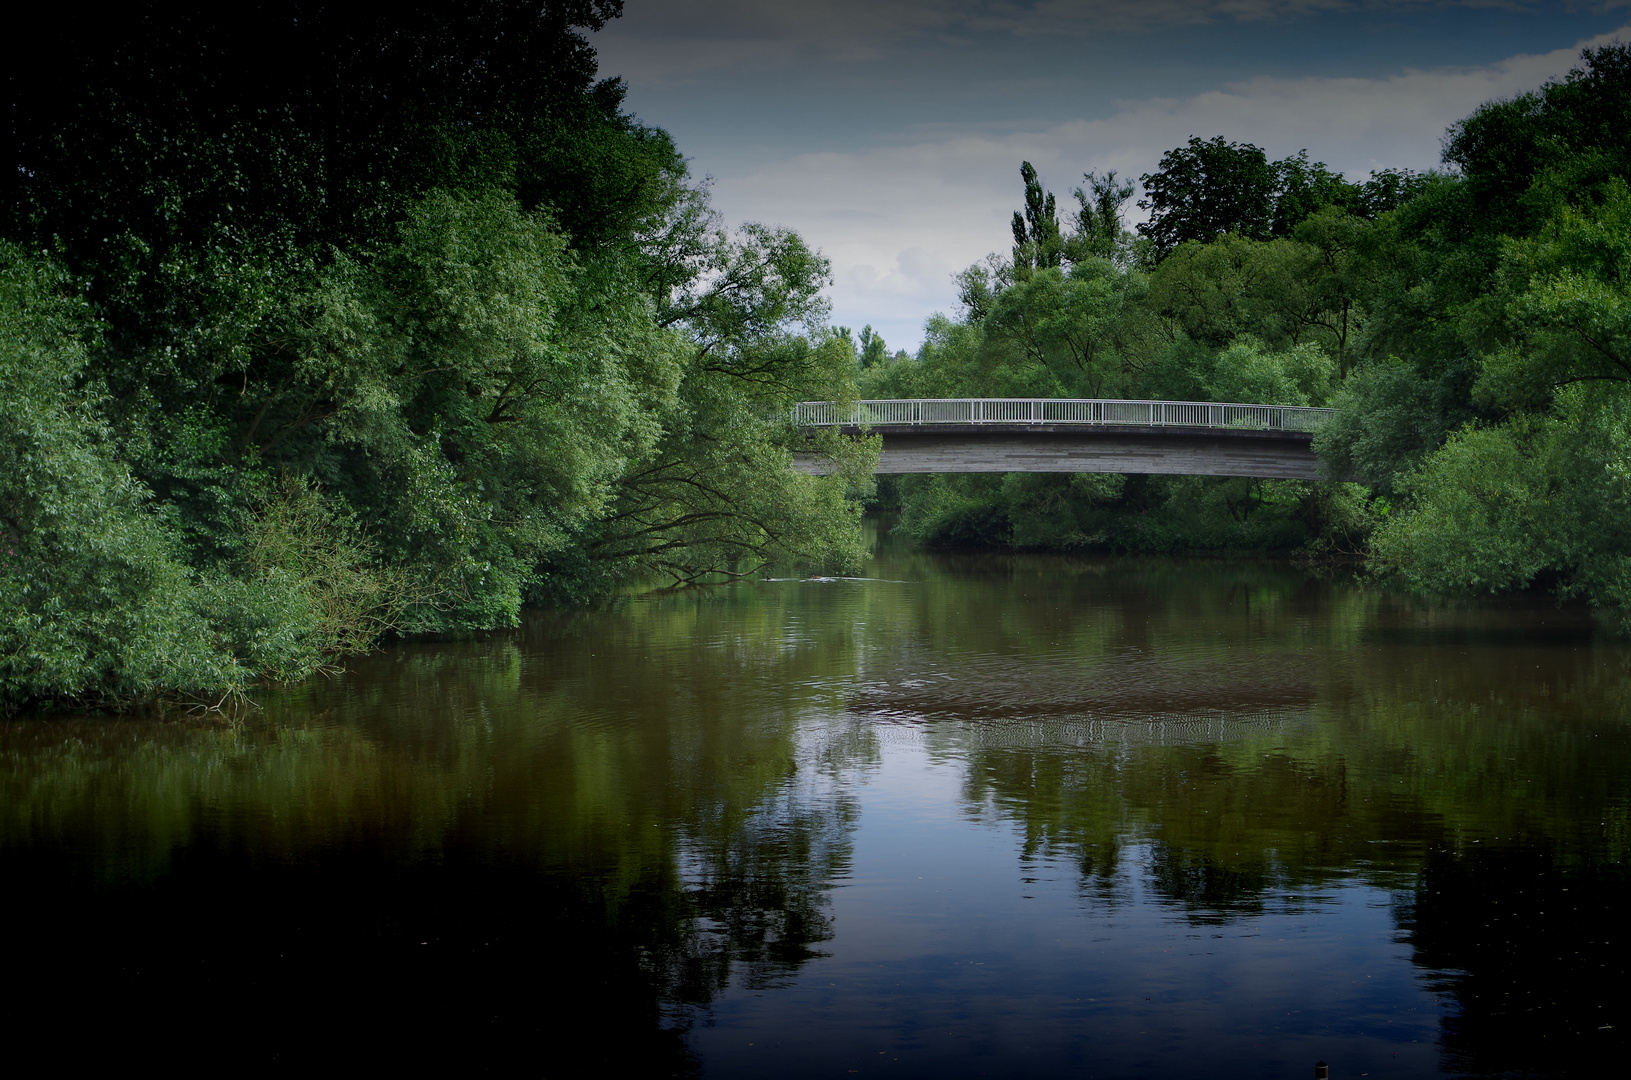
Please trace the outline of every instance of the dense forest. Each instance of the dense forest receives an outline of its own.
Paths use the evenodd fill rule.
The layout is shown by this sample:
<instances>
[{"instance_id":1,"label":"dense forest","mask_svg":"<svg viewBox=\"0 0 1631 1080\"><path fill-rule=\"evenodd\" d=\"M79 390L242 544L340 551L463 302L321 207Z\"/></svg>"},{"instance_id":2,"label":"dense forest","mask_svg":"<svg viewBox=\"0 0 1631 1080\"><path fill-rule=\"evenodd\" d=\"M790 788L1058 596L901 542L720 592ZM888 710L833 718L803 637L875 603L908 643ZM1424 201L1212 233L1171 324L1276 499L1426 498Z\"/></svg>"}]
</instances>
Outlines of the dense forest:
<instances>
[{"instance_id":1,"label":"dense forest","mask_svg":"<svg viewBox=\"0 0 1631 1080\"><path fill-rule=\"evenodd\" d=\"M1631 379L1631 48L1586 51L1580 68L1532 93L1486 105L1448 132L1441 172L1382 171L1357 184L1300 154L1274 161L1258 146L1193 138L1140 178L1147 221L1125 228L1131 182L1087 173L1065 217L1028 163L1011 250L959 274L961 313L933 319L915 358L826 323L827 263L792 231L722 222L669 136L625 112L621 83L600 78L587 35L621 13L621 0L408 2L383 13L334 3L281 0L240 11L148 0L94 24L64 12L7 71L8 153L0 218L0 711L136 700L159 691L197 702L224 702L257 680L302 678L389 635L513 626L523 606L602 594L636 574L685 583L785 564L844 567L864 557L856 520L871 489L872 444L825 437L840 470L820 479L789 468L806 437L786 422L793 401L871 396L1120 396L1334 405L1342 411L1318 438L1330 483L1097 475L913 477L887 485L907 532L923 542L1113 551L1250 550L1363 553L1423 589L1488 591L1544 585L1617 611L1631 609L1631 411L1622 385Z\"/></svg>"},{"instance_id":2,"label":"dense forest","mask_svg":"<svg viewBox=\"0 0 1631 1080\"><path fill-rule=\"evenodd\" d=\"M299 679L391 632L444 632L514 625L522 605L594 594L637 572L682 582L784 562L847 566L861 558L858 497L870 484L866 445L831 444L849 474L815 479L791 470L790 403L852 393L852 355L824 325L827 264L790 231L750 224L727 229L669 137L624 112L620 82L600 79L586 35L620 13L620 0L362 6L286 0L240 9L154 0L95 23L65 10L7 75L10 126L0 249L0 710L128 699L161 688L195 701L223 701L258 678Z\"/></svg>"},{"instance_id":3,"label":"dense forest","mask_svg":"<svg viewBox=\"0 0 1631 1080\"><path fill-rule=\"evenodd\" d=\"M882 341L861 354L863 396L1062 396L1155 398L1333 406L1341 411L1315 440L1331 482L1102 475L1030 474L901 477L891 486L906 532L925 543L1111 551L1248 550L1367 553L1377 569L1434 592L1489 592L1541 586L1588 599L1612 614L1631 609L1631 140L1631 47L1616 44L1582 53L1580 67L1530 93L1484 105L1445 134L1442 171L1383 170L1356 184L1300 153L1277 161L1255 145L1193 138L1140 178L1147 219L1128 231L1123 216L1135 186L1115 175L1086 174L1065 214L1028 162L1021 167L1025 206L1013 216L1013 248L961 273L959 317L932 319L918 356L889 358Z\"/></svg>"}]
</instances>

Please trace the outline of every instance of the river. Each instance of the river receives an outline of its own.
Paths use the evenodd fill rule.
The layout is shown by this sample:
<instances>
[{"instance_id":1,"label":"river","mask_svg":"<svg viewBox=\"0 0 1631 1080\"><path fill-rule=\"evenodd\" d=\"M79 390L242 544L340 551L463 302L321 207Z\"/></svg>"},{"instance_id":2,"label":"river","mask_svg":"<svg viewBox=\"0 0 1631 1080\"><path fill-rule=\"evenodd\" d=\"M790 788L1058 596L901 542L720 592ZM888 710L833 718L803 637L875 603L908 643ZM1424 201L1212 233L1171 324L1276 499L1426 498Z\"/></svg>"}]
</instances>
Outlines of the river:
<instances>
[{"instance_id":1,"label":"river","mask_svg":"<svg viewBox=\"0 0 1631 1080\"><path fill-rule=\"evenodd\" d=\"M598 1072L723 1077L1308 1077L1319 1060L1336 1076L1580 1075L1627 1054L1627 841L1631 788L1631 646L1600 631L1588 612L1539 597L1433 604L1368 585L1342 570L1272 562L921 553L884 537L863 579L767 581L625 596L588 610L530 613L521 629L463 641L397 643L336 676L261 694L247 714L25 719L0 724L0 836L10 1060L240 1069L416 1066L568 1077Z\"/></svg>"}]
</instances>

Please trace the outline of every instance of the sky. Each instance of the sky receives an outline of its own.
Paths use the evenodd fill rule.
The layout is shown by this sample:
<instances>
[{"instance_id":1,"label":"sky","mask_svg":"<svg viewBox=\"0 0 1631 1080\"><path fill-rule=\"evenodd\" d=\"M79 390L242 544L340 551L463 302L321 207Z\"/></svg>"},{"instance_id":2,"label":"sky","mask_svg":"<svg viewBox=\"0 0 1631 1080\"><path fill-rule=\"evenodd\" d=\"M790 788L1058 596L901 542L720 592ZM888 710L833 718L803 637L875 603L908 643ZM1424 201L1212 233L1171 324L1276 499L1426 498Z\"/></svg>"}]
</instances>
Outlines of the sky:
<instances>
[{"instance_id":1,"label":"sky","mask_svg":"<svg viewBox=\"0 0 1631 1080\"><path fill-rule=\"evenodd\" d=\"M953 273L1011 245L1009 220L1022 203L1021 161L1031 160L1065 212L1084 172L1111 170L1131 179L1155 170L1162 154L1195 136L1255 143L1275 159L1301 151L1358 181L1377 168L1436 168L1445 129L1485 101L1528 91L1576 66L1581 48L1631 38L1631 0L1538 3L1527 0L626 0L623 16L592 37L604 75L625 79L628 112L672 134L696 177L711 177L714 206L731 222L755 221L792 228L832 262L831 322L857 330L869 324L895 349L916 350L929 315L957 312Z\"/></svg>"}]
</instances>

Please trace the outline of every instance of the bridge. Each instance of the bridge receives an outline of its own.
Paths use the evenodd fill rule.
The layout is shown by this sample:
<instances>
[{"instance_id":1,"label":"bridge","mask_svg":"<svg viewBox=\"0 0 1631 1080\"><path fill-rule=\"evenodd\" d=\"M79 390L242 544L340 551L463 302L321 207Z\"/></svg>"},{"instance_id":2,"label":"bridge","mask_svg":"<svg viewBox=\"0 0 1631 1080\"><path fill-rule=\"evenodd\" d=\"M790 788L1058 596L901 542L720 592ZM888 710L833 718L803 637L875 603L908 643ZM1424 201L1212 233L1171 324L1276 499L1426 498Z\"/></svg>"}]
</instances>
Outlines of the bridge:
<instances>
[{"instance_id":1,"label":"bridge","mask_svg":"<svg viewBox=\"0 0 1631 1080\"><path fill-rule=\"evenodd\" d=\"M1313 435L1334 410L1319 408L1229 403L1094 399L867 399L851 404L803 401L792 409L795 425L882 436L883 448L878 473L1057 472L1097 472L1319 479L1319 461L1312 448ZM795 467L818 476L832 470L818 455L797 455Z\"/></svg>"}]
</instances>

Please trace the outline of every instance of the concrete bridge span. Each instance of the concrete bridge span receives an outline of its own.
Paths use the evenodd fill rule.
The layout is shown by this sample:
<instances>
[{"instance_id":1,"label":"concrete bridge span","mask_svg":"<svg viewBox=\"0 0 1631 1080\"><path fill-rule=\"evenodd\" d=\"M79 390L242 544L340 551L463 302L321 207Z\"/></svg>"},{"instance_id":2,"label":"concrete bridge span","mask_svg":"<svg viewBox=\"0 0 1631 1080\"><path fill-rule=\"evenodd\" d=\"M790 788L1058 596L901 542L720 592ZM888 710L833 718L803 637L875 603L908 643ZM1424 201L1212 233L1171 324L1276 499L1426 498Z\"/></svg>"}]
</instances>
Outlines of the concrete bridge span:
<instances>
[{"instance_id":1,"label":"concrete bridge span","mask_svg":"<svg viewBox=\"0 0 1631 1080\"><path fill-rule=\"evenodd\" d=\"M1319 479L1319 460L1312 448L1313 435L1332 410L1242 404L1073 399L922 399L861 402L845 409L826 402L801 403L793 417L801 426L837 429L845 433L878 435L883 443L879 474L1001 472L1100 472ZM828 471L818 455L798 457L795 466L816 475Z\"/></svg>"}]
</instances>

